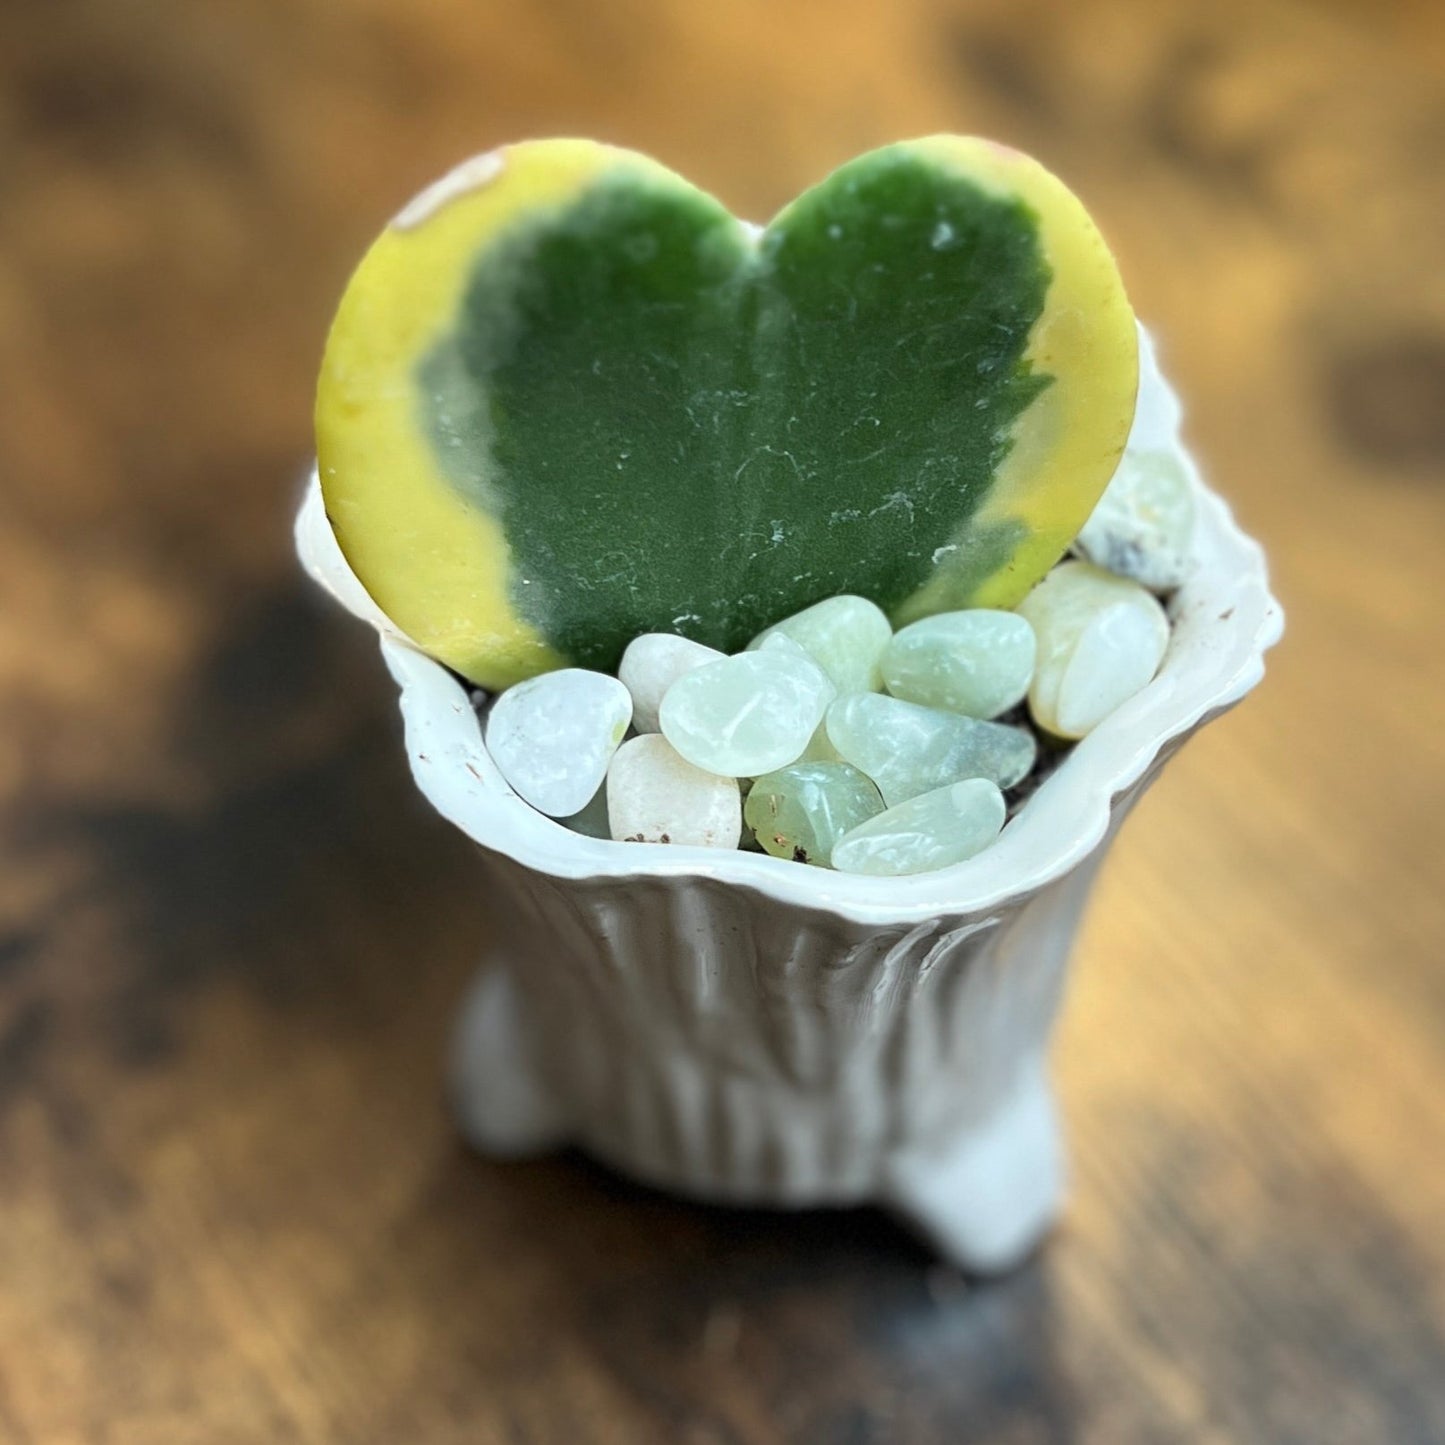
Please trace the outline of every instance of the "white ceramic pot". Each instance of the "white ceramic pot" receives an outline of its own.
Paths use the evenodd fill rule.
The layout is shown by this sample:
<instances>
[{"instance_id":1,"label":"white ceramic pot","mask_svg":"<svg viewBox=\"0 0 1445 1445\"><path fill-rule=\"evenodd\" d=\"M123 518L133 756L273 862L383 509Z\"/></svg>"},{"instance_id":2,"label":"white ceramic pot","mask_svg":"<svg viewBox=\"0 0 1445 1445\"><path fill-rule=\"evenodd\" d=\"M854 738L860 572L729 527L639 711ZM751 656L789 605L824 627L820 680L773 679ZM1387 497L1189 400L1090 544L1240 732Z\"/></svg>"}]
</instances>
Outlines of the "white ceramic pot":
<instances>
[{"instance_id":1,"label":"white ceramic pot","mask_svg":"<svg viewBox=\"0 0 1445 1445\"><path fill-rule=\"evenodd\" d=\"M484 1152L515 1157L573 1143L646 1183L707 1200L789 1207L875 1201L896 1210L961 1266L985 1273L1007 1268L1033 1249L1061 1206L1062 1152L1045 1057L1071 942L1097 866L1128 810L1188 736L1239 701L1263 676L1263 654L1282 632L1261 549L1236 528L1225 505L1203 486L1182 448L1198 494L1197 567L1171 606L1173 637L1159 677L1082 741L984 854L947 870L901 879L849 876L752 853L591 840L540 815L511 791L489 759L466 687L415 648L377 610L336 548L314 478L297 522L298 549L309 573L357 616L373 624L400 694L410 763L422 793L480 846L491 893L494 941L459 1020L452 1066L458 1112L467 1135ZM1142 395L1135 436L1178 447L1178 405L1156 374Z\"/></svg>"}]
</instances>

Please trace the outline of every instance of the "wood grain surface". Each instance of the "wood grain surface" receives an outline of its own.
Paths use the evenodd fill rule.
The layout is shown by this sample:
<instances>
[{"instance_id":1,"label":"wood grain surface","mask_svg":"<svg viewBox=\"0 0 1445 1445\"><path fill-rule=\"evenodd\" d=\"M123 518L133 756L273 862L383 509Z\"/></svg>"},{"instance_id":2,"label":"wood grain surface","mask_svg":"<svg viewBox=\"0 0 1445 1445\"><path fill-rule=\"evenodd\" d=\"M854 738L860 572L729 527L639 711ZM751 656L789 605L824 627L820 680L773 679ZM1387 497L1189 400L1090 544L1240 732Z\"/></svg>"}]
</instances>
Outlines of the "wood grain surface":
<instances>
[{"instance_id":1,"label":"wood grain surface","mask_svg":"<svg viewBox=\"0 0 1445 1445\"><path fill-rule=\"evenodd\" d=\"M0 1439L9 1444L686 1445L1210 1442L1435 1445L1445 1439L1445 761L1445 9L1431 1L807 0L2 0L0 44ZM758 218L857 150L935 128L987 133L1034 151L1078 188L1104 226L1191 408L1191 433L1216 482L1269 547L1291 628L1261 692L1189 748L1123 834L1082 938L1057 1060L1074 1153L1067 1224L1037 1261L1003 1284L972 1288L870 1212L781 1216L695 1209L634 1188L575 1158L504 1167L467 1155L442 1110L439 1057L449 1015L491 926L467 844L428 813L406 779L393 698L368 636L302 585L288 546L322 333L350 263L409 191L463 155L530 133L588 132L648 149Z\"/></svg>"}]
</instances>

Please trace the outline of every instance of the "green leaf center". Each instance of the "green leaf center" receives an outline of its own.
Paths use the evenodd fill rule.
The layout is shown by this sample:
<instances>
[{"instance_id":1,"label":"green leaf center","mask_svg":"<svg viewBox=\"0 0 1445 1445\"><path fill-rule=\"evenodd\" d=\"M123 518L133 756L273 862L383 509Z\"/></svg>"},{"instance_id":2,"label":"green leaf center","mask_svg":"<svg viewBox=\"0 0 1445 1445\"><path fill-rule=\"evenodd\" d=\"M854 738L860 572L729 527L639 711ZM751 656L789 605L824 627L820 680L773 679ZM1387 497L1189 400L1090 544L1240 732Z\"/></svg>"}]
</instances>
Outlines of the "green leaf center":
<instances>
[{"instance_id":1,"label":"green leaf center","mask_svg":"<svg viewBox=\"0 0 1445 1445\"><path fill-rule=\"evenodd\" d=\"M724 650L738 650L759 629L808 604L843 591L861 592L891 610L927 581L950 548L965 547L964 575L988 576L1009 545L997 532L970 538L967 526L996 479L1014 420L1050 380L1023 359L1050 282L1035 215L1020 200L995 195L905 152L883 151L845 167L786 210L758 239L708 196L619 174L602 179L569 205L528 217L476 261L456 330L426 356L416 374L418 406L449 479L470 502L500 517L510 545L514 607L577 664L611 670L631 635L663 625Z\"/></svg>"}]
</instances>

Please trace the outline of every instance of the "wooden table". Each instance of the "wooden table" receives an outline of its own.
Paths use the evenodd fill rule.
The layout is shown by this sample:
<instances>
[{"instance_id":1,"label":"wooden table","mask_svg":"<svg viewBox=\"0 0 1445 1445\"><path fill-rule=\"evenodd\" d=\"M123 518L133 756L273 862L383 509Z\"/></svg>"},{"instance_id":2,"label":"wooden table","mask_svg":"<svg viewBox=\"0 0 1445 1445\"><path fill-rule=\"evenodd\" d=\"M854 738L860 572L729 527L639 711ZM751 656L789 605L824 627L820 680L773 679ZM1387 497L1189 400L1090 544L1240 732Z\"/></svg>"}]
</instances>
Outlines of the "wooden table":
<instances>
[{"instance_id":1,"label":"wooden table","mask_svg":"<svg viewBox=\"0 0 1445 1445\"><path fill-rule=\"evenodd\" d=\"M490 5L474 0L11 0L0 9L0 1390L0 1439L20 1445L777 1442L1392 1442L1445 1441L1445 563L1445 11L1428 0L878 3L873 0L576 0ZM1057 1060L1072 1135L1075 1195L1066 1225L1039 1260L1003 1284L972 1289L872 1213L784 1217L697 1209L638 1190L574 1158L505 1167L466 1154L442 1111L439 1056L449 1016L490 927L467 844L426 810L406 779L393 698L369 637L302 584L288 546L321 336L349 264L400 199L461 155L530 133L587 131L650 149L756 217L856 150L932 128L987 132L1033 150L1070 180L1100 217L1191 408L1191 432L1218 483L1270 549L1291 629L1260 694L1189 748L1123 835L1084 935Z\"/></svg>"}]
</instances>

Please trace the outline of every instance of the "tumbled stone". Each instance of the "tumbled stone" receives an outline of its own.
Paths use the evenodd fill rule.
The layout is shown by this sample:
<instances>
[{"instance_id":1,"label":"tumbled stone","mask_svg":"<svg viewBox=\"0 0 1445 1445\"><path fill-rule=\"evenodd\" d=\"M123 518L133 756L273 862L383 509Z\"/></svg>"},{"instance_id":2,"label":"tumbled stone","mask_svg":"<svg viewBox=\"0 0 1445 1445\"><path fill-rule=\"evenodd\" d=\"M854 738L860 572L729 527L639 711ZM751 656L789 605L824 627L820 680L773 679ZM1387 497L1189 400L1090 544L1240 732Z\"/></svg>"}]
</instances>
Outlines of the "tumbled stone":
<instances>
[{"instance_id":1,"label":"tumbled stone","mask_svg":"<svg viewBox=\"0 0 1445 1445\"><path fill-rule=\"evenodd\" d=\"M861 596L841 595L821 601L763 631L749 645L750 650L760 647L767 638L784 634L802 646L826 672L840 695L852 692L876 690L881 686L877 664L892 635L891 623L879 607Z\"/></svg>"},{"instance_id":2,"label":"tumbled stone","mask_svg":"<svg viewBox=\"0 0 1445 1445\"><path fill-rule=\"evenodd\" d=\"M506 781L522 798L543 813L558 818L574 815L590 801L603 781L609 761L627 731L633 705L627 689L616 678L586 670L569 668L546 673L508 688L497 697L488 716L485 735L486 748Z\"/></svg>"},{"instance_id":3,"label":"tumbled stone","mask_svg":"<svg viewBox=\"0 0 1445 1445\"><path fill-rule=\"evenodd\" d=\"M858 770L843 762L800 762L755 779L744 808L745 820L754 831L761 847L771 855L827 867L834 844L844 833L883 810L883 802L876 786Z\"/></svg>"},{"instance_id":4,"label":"tumbled stone","mask_svg":"<svg viewBox=\"0 0 1445 1445\"><path fill-rule=\"evenodd\" d=\"M896 876L920 873L954 865L975 856L995 840L1005 821L1006 807L998 786L984 779L977 778L951 784L905 801L856 826L834 845L832 866L841 871L864 874Z\"/></svg>"},{"instance_id":5,"label":"tumbled stone","mask_svg":"<svg viewBox=\"0 0 1445 1445\"><path fill-rule=\"evenodd\" d=\"M635 638L626 648L619 664L618 676L633 698L633 725L639 733L659 731L658 711L662 698L672 683L687 672L705 664L721 660L726 655L715 649L674 634L650 633Z\"/></svg>"},{"instance_id":6,"label":"tumbled stone","mask_svg":"<svg viewBox=\"0 0 1445 1445\"><path fill-rule=\"evenodd\" d=\"M741 829L741 802L737 780L699 769L680 756L661 733L643 733L627 741L617 751L608 770L606 790L611 837L617 840L735 849L739 844Z\"/></svg>"},{"instance_id":7,"label":"tumbled stone","mask_svg":"<svg viewBox=\"0 0 1445 1445\"><path fill-rule=\"evenodd\" d=\"M774 632L758 640L756 649L750 645L749 650L769 650L799 659L807 660L822 669L810 652L794 639L785 633Z\"/></svg>"},{"instance_id":8,"label":"tumbled stone","mask_svg":"<svg viewBox=\"0 0 1445 1445\"><path fill-rule=\"evenodd\" d=\"M1189 571L1195 516L1195 498L1185 463L1179 455L1162 449L1126 449L1114 477L1076 540L1075 548L1086 560L1155 591L1167 592L1181 585Z\"/></svg>"},{"instance_id":9,"label":"tumbled stone","mask_svg":"<svg viewBox=\"0 0 1445 1445\"><path fill-rule=\"evenodd\" d=\"M1023 729L936 710L882 695L863 693L839 698L828 710L826 724L829 738L842 758L874 780L889 807L953 782L982 777L1005 789L1020 781L1032 767L1037 749L1033 736Z\"/></svg>"},{"instance_id":10,"label":"tumbled stone","mask_svg":"<svg viewBox=\"0 0 1445 1445\"><path fill-rule=\"evenodd\" d=\"M806 747L836 691L825 673L802 648L783 639L783 645L764 647L702 666L681 676L665 694L659 712L660 729L679 753L696 766L727 777L755 777L794 762Z\"/></svg>"},{"instance_id":11,"label":"tumbled stone","mask_svg":"<svg viewBox=\"0 0 1445 1445\"><path fill-rule=\"evenodd\" d=\"M989 609L977 609L932 615L902 629L892 639L881 658L881 676L890 693L897 698L982 719L991 719L1020 703L1027 693L1035 662L1035 640L1028 621L1014 613Z\"/></svg>"},{"instance_id":12,"label":"tumbled stone","mask_svg":"<svg viewBox=\"0 0 1445 1445\"><path fill-rule=\"evenodd\" d=\"M1079 739L1153 679L1168 647L1171 628L1159 601L1142 586L1081 560L1058 565L1029 595L1017 610L1033 624L1038 644L1038 659L1029 697L1030 713L1040 727L1062 738Z\"/></svg>"}]
</instances>

